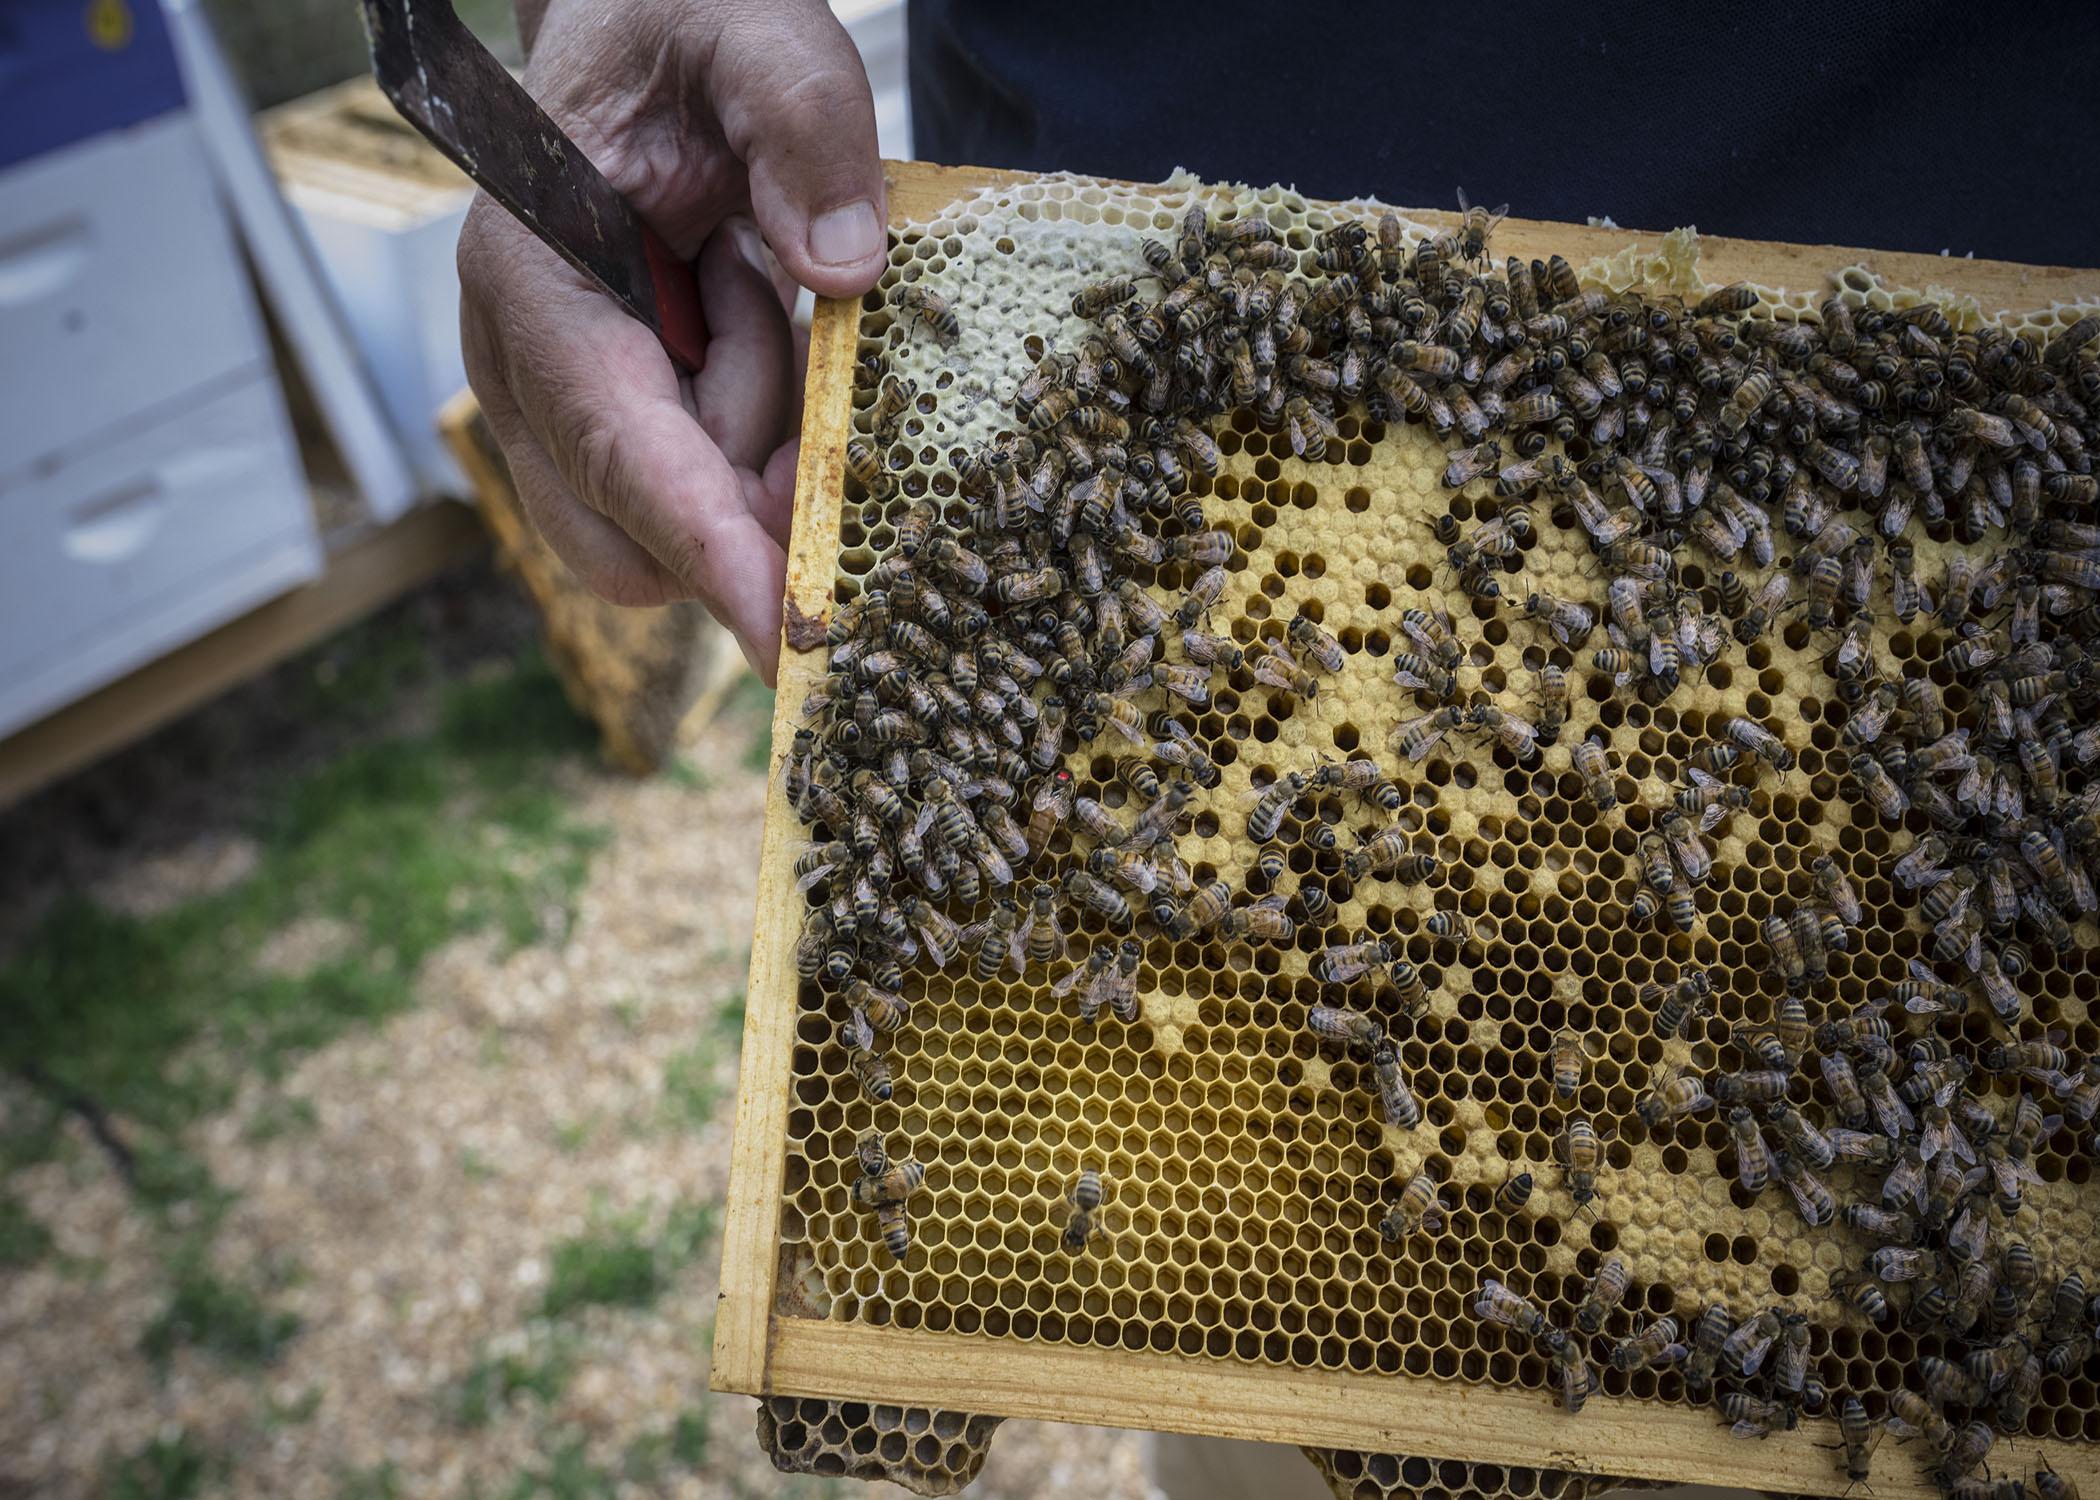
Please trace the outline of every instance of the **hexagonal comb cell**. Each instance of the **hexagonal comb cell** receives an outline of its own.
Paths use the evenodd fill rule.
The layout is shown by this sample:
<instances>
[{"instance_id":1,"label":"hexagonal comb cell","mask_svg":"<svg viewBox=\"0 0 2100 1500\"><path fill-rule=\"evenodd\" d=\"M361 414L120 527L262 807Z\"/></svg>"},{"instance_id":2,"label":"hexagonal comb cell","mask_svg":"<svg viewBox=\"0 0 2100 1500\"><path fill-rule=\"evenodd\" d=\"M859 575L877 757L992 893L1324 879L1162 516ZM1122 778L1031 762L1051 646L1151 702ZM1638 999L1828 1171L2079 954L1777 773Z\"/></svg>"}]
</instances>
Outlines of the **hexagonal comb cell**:
<instances>
[{"instance_id":1,"label":"hexagonal comb cell","mask_svg":"<svg viewBox=\"0 0 2100 1500\"><path fill-rule=\"evenodd\" d=\"M1752 1193L1730 1099L1676 1113L1667 1099L1686 1080L1756 1072L1761 1039L1846 1019L1867 997L1903 993L1935 959L1933 922L1890 867L1931 826L1917 810L1886 820L1858 796L1862 709L1832 676L1844 630L1778 608L1664 693L1621 682L1605 631L1608 580L1576 508L1546 495L1519 508L1487 472L1447 487L1448 442L1420 421L1381 422L1352 406L1314 458L1244 408L1214 423L1218 468L1188 486L1228 549L1215 599L1188 617L1227 651L1201 703L1152 689L1139 706L1215 768L1171 841L1192 885L1277 897L1296 927L1284 941L1155 930L1135 895L1135 1011L1087 1018L1048 982L1065 964L901 968L909 1024L879 1038L889 1093L877 1100L840 1039L841 999L819 978L798 988L781 1238L796 1314L853 1324L1364 1375L1554 1391L1556 1362L1472 1309L1489 1277L1565 1330L1607 1266L1629 1271L1591 1346L1602 1395L1679 1403L1690 1393L1681 1364L1610 1365L1606 1353L1667 1316L1688 1340L1709 1305L1806 1318L1805 1375L1882 1419L1921 1361L1970 1351L1941 1327L1869 1322L1840 1295L1872 1241L1845 1227L1810 1227L1778 1174ZM1077 352L1098 330L1069 311L1075 293L1109 275L1145 276L1140 235L1173 236L1195 188L1151 193L1050 179L997 188L897 237L883 284L863 302L861 347L910 393L875 484L847 480L835 599L849 605L926 501L942 527L968 522L955 473L976 447L1020 427L1010 403L1040 362ZM1900 1037L1976 1058L2006 1039L2093 1054L2094 931L2081 921L2074 942L2032 944L2021 987L2030 1009L2009 1034L1982 1007L1897 1021ZM2086 1150L2067 1129L2038 1138L2019 1233L2048 1278L2078 1270L2100 1289ZM1339 1452L1314 1458L1339 1494L1470 1493L1579 1499L1610 1482L1563 1473ZM1372 944L1409 979L1345 1002L1375 1017L1420 1114L1409 1126L1380 1111L1381 1060L1315 1030L1342 940ZM1900 622L1879 595L1866 641L1899 693L1930 683L1953 721L1979 713L1954 659L1972 647L1930 611ZM1815 908L1838 876L1863 907L1807 985L1787 973L1768 922ZM1060 752L1074 795L1124 826L1150 806L1114 734ZM2100 1438L2093 1369L2077 1361L2043 1380L2014 1428L2032 1438ZM1223 219L1262 218L1303 267L1321 233L1361 210L1222 189L1206 199ZM925 1179L883 1228L857 1193L856 1147L872 1133ZM1697 292L1695 242L1674 237L1660 254L1590 267L1587 284ZM1668 606L1737 619L1736 576L1686 545ZM1348 756L1376 762L1379 787L1318 784L1284 800L1268 843L1246 836L1264 793ZM1844 1113L1810 1065L1753 1099L1825 1128ZM1492 598L1447 561L1448 542L1512 526ZM1712 868L1638 921L1655 862L1690 837ZM1309 620L1336 650L1314 693L1276 664ZM1914 526L1915 576L1941 580L1963 547L1944 521ZM959 318L953 339L901 321L898 287L933 289ZM1081 870L1088 840L1059 829L1015 891ZM1134 575L1170 611L1202 570L1166 555ZM1067 916L1072 960L1123 935L1116 916L1079 906ZM1840 282L1852 307L1902 310L1924 303L1859 272ZM1380 1231L1415 1179L1431 1211L1411 1234ZM1978 1071L1968 1094L2005 1118L2018 1081ZM1757 317L1815 322L1821 297L1769 296ZM1099 1174L1100 1206L1075 1239L1066 1232L1083 1172ZM854 394L854 433L873 443L881 394L871 381ZM1396 839L1394 863L1368 869L1351 855L1382 829ZM1577 1118L1597 1125L1579 1182L1569 1168ZM1483 706L1557 729L1540 737L1472 715ZM1593 624L1570 630L1554 600L1587 602ZM1448 694L1397 685L1450 669ZM1767 765L1736 722L1775 737Z\"/></svg>"},{"instance_id":2,"label":"hexagonal comb cell","mask_svg":"<svg viewBox=\"0 0 2100 1500\"><path fill-rule=\"evenodd\" d=\"M1336 1500L1428 1500L1431 1496L1459 1500L1581 1500L1610 1491L1645 1487L1638 1481L1607 1476L1575 1474L1558 1470L1434 1460L1390 1454L1306 1447L1302 1450L1327 1483Z\"/></svg>"},{"instance_id":3,"label":"hexagonal comb cell","mask_svg":"<svg viewBox=\"0 0 2100 1500\"><path fill-rule=\"evenodd\" d=\"M758 1401L757 1430L760 1446L781 1473L864 1479L886 1479L920 1496L956 1495L979 1475L1001 1418L868 1402L846 1402L774 1397Z\"/></svg>"}]
</instances>

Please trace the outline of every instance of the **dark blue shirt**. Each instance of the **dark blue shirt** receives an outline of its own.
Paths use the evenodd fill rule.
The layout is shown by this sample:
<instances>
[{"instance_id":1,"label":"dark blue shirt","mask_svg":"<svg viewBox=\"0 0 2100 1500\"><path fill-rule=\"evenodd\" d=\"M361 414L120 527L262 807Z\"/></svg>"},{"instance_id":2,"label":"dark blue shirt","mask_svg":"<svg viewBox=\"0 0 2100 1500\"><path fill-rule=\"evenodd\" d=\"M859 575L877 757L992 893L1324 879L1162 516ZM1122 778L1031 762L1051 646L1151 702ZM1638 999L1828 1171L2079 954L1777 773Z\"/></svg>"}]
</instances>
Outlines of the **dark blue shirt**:
<instances>
[{"instance_id":1,"label":"dark blue shirt","mask_svg":"<svg viewBox=\"0 0 2100 1500\"><path fill-rule=\"evenodd\" d=\"M1970 0L1829 0L1815 5L1466 3L1419 6L1298 0L1147 5L1140 0L910 0L910 64L916 152L927 160L1153 180L1182 165L1209 179L1288 183L1314 197L1374 196L1401 205L1454 208L1459 187L1476 203L1546 220L1605 215L1632 229L1694 224L1709 233L2085 266L2100 265L2100 3L2001 5Z\"/></svg>"}]
</instances>

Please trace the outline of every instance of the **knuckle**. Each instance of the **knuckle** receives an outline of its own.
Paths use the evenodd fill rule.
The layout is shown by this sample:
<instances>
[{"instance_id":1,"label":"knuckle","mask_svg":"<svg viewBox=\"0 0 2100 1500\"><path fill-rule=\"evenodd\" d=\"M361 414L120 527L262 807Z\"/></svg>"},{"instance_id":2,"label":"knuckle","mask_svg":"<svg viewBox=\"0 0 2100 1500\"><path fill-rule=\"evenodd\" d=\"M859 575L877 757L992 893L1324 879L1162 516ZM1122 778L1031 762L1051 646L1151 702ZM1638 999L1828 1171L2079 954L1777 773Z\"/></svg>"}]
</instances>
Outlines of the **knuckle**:
<instances>
[{"instance_id":1,"label":"knuckle","mask_svg":"<svg viewBox=\"0 0 2100 1500\"><path fill-rule=\"evenodd\" d=\"M663 559L666 567L679 579L691 587L696 587L705 574L708 558L707 541L702 537L689 531L682 530L667 541L666 550L669 555Z\"/></svg>"},{"instance_id":2,"label":"knuckle","mask_svg":"<svg viewBox=\"0 0 2100 1500\"><path fill-rule=\"evenodd\" d=\"M618 427L608 414L601 411L584 411L574 421L567 444L570 481L584 502L611 518L619 520L628 500L623 482L624 469Z\"/></svg>"},{"instance_id":3,"label":"knuckle","mask_svg":"<svg viewBox=\"0 0 2100 1500\"><path fill-rule=\"evenodd\" d=\"M662 591L647 574L645 568L629 563L604 563L595 561L575 570L579 579L592 594L608 603L625 608L641 607L661 602Z\"/></svg>"}]
</instances>

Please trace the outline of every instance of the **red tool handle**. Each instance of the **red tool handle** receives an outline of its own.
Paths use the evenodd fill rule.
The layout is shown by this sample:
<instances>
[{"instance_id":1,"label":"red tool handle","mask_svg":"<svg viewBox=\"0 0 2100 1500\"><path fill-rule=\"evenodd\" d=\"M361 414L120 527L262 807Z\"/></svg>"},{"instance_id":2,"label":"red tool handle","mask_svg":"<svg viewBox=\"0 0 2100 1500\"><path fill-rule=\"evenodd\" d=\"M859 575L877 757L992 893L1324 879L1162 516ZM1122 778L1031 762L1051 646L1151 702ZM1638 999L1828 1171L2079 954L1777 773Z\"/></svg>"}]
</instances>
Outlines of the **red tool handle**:
<instances>
[{"instance_id":1,"label":"red tool handle","mask_svg":"<svg viewBox=\"0 0 2100 1500\"><path fill-rule=\"evenodd\" d=\"M680 260L662 238L644 222L641 227L643 245L649 266L655 299L659 338L664 348L686 373L698 373L702 365L706 341L706 327L699 299L694 268Z\"/></svg>"}]
</instances>

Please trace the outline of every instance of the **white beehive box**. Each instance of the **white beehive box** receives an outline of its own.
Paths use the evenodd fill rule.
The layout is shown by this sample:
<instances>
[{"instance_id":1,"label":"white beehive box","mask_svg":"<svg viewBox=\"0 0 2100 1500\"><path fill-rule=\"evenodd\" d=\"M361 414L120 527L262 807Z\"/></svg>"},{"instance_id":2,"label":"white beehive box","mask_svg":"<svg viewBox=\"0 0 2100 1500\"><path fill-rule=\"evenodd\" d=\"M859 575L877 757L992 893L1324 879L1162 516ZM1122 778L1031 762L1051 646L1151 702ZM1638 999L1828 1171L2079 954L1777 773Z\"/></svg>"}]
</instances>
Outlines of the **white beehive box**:
<instances>
[{"instance_id":1,"label":"white beehive box","mask_svg":"<svg viewBox=\"0 0 2100 1500\"><path fill-rule=\"evenodd\" d=\"M0 468L0 735L9 732L320 572L324 558L264 331L192 115L180 110L50 152L0 171Z\"/></svg>"}]
</instances>

